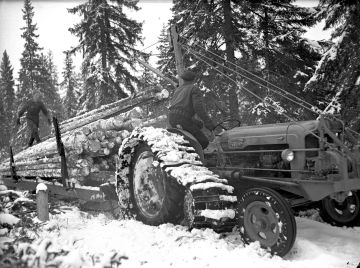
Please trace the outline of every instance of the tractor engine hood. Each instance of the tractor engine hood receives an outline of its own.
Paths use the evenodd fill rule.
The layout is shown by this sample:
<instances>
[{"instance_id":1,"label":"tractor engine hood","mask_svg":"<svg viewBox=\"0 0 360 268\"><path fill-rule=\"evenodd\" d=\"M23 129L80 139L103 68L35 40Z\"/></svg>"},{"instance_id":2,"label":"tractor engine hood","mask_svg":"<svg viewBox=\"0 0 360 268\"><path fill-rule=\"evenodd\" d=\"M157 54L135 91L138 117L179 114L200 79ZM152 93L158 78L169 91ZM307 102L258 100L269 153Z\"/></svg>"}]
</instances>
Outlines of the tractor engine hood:
<instances>
[{"instance_id":1,"label":"tractor engine hood","mask_svg":"<svg viewBox=\"0 0 360 268\"><path fill-rule=\"evenodd\" d=\"M316 132L320 122L316 120L312 120L310 121L306 121L283 123L252 126L237 127L223 133L219 138L222 149L226 151L233 150L243 150L244 148L253 146L289 144L290 149L292 147L304 148L305 136L312 132Z\"/></svg>"}]
</instances>

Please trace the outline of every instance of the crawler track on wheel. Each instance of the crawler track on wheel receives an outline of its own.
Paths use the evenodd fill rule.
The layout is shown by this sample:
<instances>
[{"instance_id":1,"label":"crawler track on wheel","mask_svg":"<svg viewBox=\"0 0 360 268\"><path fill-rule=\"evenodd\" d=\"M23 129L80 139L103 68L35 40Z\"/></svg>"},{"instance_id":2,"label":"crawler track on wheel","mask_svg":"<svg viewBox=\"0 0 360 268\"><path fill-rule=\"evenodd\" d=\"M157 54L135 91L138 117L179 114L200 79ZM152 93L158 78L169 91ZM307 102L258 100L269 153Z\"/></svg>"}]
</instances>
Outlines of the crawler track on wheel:
<instances>
[{"instance_id":1,"label":"crawler track on wheel","mask_svg":"<svg viewBox=\"0 0 360 268\"><path fill-rule=\"evenodd\" d=\"M227 179L222 179L217 175L205 167L200 160L199 156L184 138L178 134L172 133L164 129L158 129L150 127L135 129L132 133L123 143L119 151L119 160L117 172L117 191L120 203L122 207L131 209L132 205L130 201L129 180L129 169L136 147L140 143L145 143L150 147L156 158L152 165L159 165L166 173L167 179L174 180L185 189L184 204L184 212L183 223L192 228L211 228L217 231L227 231L232 229L236 223L236 212L235 208L237 200L236 196L232 195L234 188L228 184Z\"/></svg>"}]
</instances>

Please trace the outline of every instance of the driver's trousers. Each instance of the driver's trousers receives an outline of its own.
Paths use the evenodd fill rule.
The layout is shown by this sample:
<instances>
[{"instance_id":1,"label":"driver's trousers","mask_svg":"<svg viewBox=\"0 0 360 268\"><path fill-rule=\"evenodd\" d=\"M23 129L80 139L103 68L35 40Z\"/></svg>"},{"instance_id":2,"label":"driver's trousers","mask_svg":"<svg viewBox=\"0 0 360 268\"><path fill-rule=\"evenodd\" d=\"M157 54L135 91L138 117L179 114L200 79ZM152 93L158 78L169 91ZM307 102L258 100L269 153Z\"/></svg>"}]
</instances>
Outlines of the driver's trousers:
<instances>
[{"instance_id":1,"label":"driver's trousers","mask_svg":"<svg viewBox=\"0 0 360 268\"><path fill-rule=\"evenodd\" d=\"M189 132L190 133L195 137L202 147L204 149L208 146L209 142L208 138L207 138L201 130L201 129L192 118L183 115L183 114L179 113L176 111L170 111L168 118L170 123L171 127L176 128L177 128L177 125L180 125L184 130Z\"/></svg>"},{"instance_id":2,"label":"driver's trousers","mask_svg":"<svg viewBox=\"0 0 360 268\"><path fill-rule=\"evenodd\" d=\"M39 128L38 124L30 119L27 119L27 125L28 131L30 135L30 139L29 140L28 145L30 148L33 144L33 143L35 139L37 143L40 143L39 131L38 127Z\"/></svg>"}]
</instances>

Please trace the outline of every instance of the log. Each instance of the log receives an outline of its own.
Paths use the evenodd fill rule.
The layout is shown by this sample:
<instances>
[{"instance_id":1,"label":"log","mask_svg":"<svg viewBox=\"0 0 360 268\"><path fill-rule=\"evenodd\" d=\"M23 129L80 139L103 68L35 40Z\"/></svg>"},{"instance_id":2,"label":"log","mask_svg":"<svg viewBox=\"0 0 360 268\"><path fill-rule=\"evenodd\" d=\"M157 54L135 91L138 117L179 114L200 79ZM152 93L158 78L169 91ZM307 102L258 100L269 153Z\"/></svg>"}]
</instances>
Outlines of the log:
<instances>
[{"instance_id":1,"label":"log","mask_svg":"<svg viewBox=\"0 0 360 268\"><path fill-rule=\"evenodd\" d=\"M92 132L91 131L88 127L84 126L85 127L81 127L83 128L81 129L84 134L84 135L88 135Z\"/></svg>"},{"instance_id":2,"label":"log","mask_svg":"<svg viewBox=\"0 0 360 268\"><path fill-rule=\"evenodd\" d=\"M101 150L104 156L105 155L110 155L111 151L109 148L102 148Z\"/></svg>"},{"instance_id":3,"label":"log","mask_svg":"<svg viewBox=\"0 0 360 268\"><path fill-rule=\"evenodd\" d=\"M89 152L93 152L94 153L100 151L101 147L101 145L99 141L95 140L89 140L88 144L88 148Z\"/></svg>"},{"instance_id":4,"label":"log","mask_svg":"<svg viewBox=\"0 0 360 268\"><path fill-rule=\"evenodd\" d=\"M23 160L15 161L14 166L16 167L25 166L29 166L46 164L57 163L61 163L61 158L58 156L54 156L56 157L49 158L45 158L29 160ZM71 166L75 166L78 160L79 160L79 156L77 155L70 155L68 156L67 157L67 163ZM7 162L0 164L0 170L5 170L9 169L8 162Z\"/></svg>"},{"instance_id":5,"label":"log","mask_svg":"<svg viewBox=\"0 0 360 268\"><path fill-rule=\"evenodd\" d=\"M45 156L54 155L58 153L55 138L51 138L33 146L21 152L14 156L15 161L26 159L33 159L37 157L44 158ZM73 151L73 154L82 154L82 143L87 140L87 136L79 131L68 133L62 137L62 141L66 150L66 155L68 155L70 151Z\"/></svg>"},{"instance_id":6,"label":"log","mask_svg":"<svg viewBox=\"0 0 360 268\"><path fill-rule=\"evenodd\" d=\"M107 160L105 159L103 159L100 164L101 171L102 170L108 170L110 167Z\"/></svg>"},{"instance_id":7,"label":"log","mask_svg":"<svg viewBox=\"0 0 360 268\"><path fill-rule=\"evenodd\" d=\"M127 138L130 134L131 133L127 130L124 130L120 132L121 138L123 139Z\"/></svg>"},{"instance_id":8,"label":"log","mask_svg":"<svg viewBox=\"0 0 360 268\"><path fill-rule=\"evenodd\" d=\"M110 142L106 140L102 141L100 143L101 148L108 148L108 143Z\"/></svg>"},{"instance_id":9,"label":"log","mask_svg":"<svg viewBox=\"0 0 360 268\"><path fill-rule=\"evenodd\" d=\"M96 173L100 171L100 165L99 164L95 164L91 167L90 172L92 173ZM88 176L90 174L89 172Z\"/></svg>"},{"instance_id":10,"label":"log","mask_svg":"<svg viewBox=\"0 0 360 268\"><path fill-rule=\"evenodd\" d=\"M29 160L23 160L15 161L15 166L24 165L40 164L55 163L59 163L61 160L60 156L54 156L56 157L46 158L37 159ZM0 168L4 165L2 164L1 163Z\"/></svg>"},{"instance_id":11,"label":"log","mask_svg":"<svg viewBox=\"0 0 360 268\"><path fill-rule=\"evenodd\" d=\"M91 132L95 132L98 130L106 131L111 130L121 130L125 129L127 130L131 130L142 122L142 120L138 118L140 116L135 116L140 113L138 109L133 109L127 113L118 115L107 119L101 119L93 122L87 125ZM88 134L91 135L93 134Z\"/></svg>"},{"instance_id":12,"label":"log","mask_svg":"<svg viewBox=\"0 0 360 268\"><path fill-rule=\"evenodd\" d=\"M115 147L115 142L113 141L109 141L107 144L107 148L112 149Z\"/></svg>"},{"instance_id":13,"label":"log","mask_svg":"<svg viewBox=\"0 0 360 268\"><path fill-rule=\"evenodd\" d=\"M54 169L61 168L61 164L60 160L56 159L58 162L51 161L50 163L43 163L43 161L34 161L15 163L15 167L16 171L25 170L47 169ZM79 159L75 161L67 161L68 167L71 168L78 168L87 167L91 166L91 163L86 159ZM0 171L6 171L10 169L7 167L0 167Z\"/></svg>"},{"instance_id":14,"label":"log","mask_svg":"<svg viewBox=\"0 0 360 268\"><path fill-rule=\"evenodd\" d=\"M61 167L61 163L50 163L48 164L42 164L26 165L16 166L15 165L16 171L33 170L51 169L60 169ZM67 167L71 168L78 168L77 166L73 165Z\"/></svg>"},{"instance_id":15,"label":"log","mask_svg":"<svg viewBox=\"0 0 360 268\"><path fill-rule=\"evenodd\" d=\"M120 134L120 132L115 130L108 130L104 132L107 139L113 139L119 136Z\"/></svg>"},{"instance_id":16,"label":"log","mask_svg":"<svg viewBox=\"0 0 360 268\"><path fill-rule=\"evenodd\" d=\"M89 114L81 118L75 119L72 121L65 124L65 123L60 126L61 132L61 133L65 133L67 132L81 127L87 125L100 119L115 115L121 113L125 112L138 105L146 103L151 101L155 99L156 98L148 95L144 95L134 99L130 99L125 102L121 105L118 105L114 107L109 109L109 108L103 110L103 111L93 113L94 110Z\"/></svg>"},{"instance_id":17,"label":"log","mask_svg":"<svg viewBox=\"0 0 360 268\"><path fill-rule=\"evenodd\" d=\"M89 140L96 140L97 139L95 130L94 132L92 132L89 134L87 136Z\"/></svg>"},{"instance_id":18,"label":"log","mask_svg":"<svg viewBox=\"0 0 360 268\"><path fill-rule=\"evenodd\" d=\"M91 166L94 164L94 158L90 156L86 156L85 160L86 159L88 162L90 167Z\"/></svg>"},{"instance_id":19,"label":"log","mask_svg":"<svg viewBox=\"0 0 360 268\"><path fill-rule=\"evenodd\" d=\"M56 178L61 178L61 169L55 168L53 169L47 169L23 170L17 171L17 175L21 177L35 177ZM69 168L68 170L70 178L71 177L82 177L86 176L90 174L90 168L88 167L85 167L81 168ZM10 170L8 171L1 171L2 175L7 176L11 176Z\"/></svg>"},{"instance_id":20,"label":"log","mask_svg":"<svg viewBox=\"0 0 360 268\"><path fill-rule=\"evenodd\" d=\"M116 143L120 145L121 144L122 144L123 139L121 138L123 137L116 137L115 140Z\"/></svg>"},{"instance_id":21,"label":"log","mask_svg":"<svg viewBox=\"0 0 360 268\"><path fill-rule=\"evenodd\" d=\"M91 163L86 159L80 159L76 161L76 166L79 167L86 167L91 166Z\"/></svg>"},{"instance_id":22,"label":"log","mask_svg":"<svg viewBox=\"0 0 360 268\"><path fill-rule=\"evenodd\" d=\"M103 130L99 130L97 131L96 132L96 136L97 138L100 142L105 140L106 138L105 134Z\"/></svg>"},{"instance_id":23,"label":"log","mask_svg":"<svg viewBox=\"0 0 360 268\"><path fill-rule=\"evenodd\" d=\"M129 98L122 99L112 103L106 105L102 105L102 106L98 108L85 113L66 120L61 123L61 126L64 126L76 121L89 117L93 116L107 110L118 107L123 107L129 102L134 99L134 97L127 97ZM144 92L140 92L135 98L137 98L147 95L153 94L154 93Z\"/></svg>"}]
</instances>

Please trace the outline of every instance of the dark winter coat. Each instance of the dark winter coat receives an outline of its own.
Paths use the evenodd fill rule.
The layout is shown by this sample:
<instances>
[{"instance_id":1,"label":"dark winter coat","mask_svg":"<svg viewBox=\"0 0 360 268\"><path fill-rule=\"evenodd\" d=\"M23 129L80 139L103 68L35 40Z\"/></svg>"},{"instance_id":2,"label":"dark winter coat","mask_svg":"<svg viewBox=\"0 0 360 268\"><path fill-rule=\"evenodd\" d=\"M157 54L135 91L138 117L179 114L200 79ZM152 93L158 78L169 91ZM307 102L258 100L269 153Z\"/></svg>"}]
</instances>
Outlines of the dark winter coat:
<instances>
[{"instance_id":1,"label":"dark winter coat","mask_svg":"<svg viewBox=\"0 0 360 268\"><path fill-rule=\"evenodd\" d=\"M199 89L195 86L193 82L185 81L184 84L176 89L170 102L170 113L172 112L180 114L190 119L196 114L204 121L205 127L211 130L214 128L214 124L206 112L204 107L202 95Z\"/></svg>"},{"instance_id":2,"label":"dark winter coat","mask_svg":"<svg viewBox=\"0 0 360 268\"><path fill-rule=\"evenodd\" d=\"M18 118L20 118L26 111L26 119L30 120L36 124L36 126L39 126L39 114L41 110L43 112L45 116L48 116L48 111L43 103L44 102L31 100L25 103L25 104L19 112L18 114Z\"/></svg>"}]
</instances>

